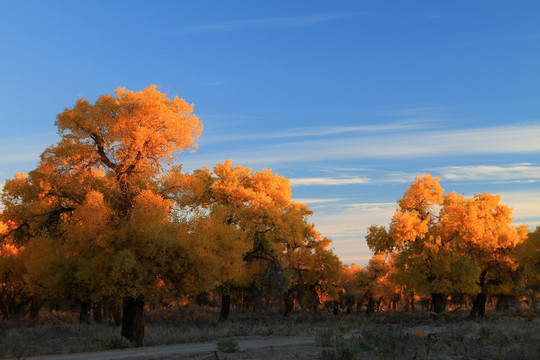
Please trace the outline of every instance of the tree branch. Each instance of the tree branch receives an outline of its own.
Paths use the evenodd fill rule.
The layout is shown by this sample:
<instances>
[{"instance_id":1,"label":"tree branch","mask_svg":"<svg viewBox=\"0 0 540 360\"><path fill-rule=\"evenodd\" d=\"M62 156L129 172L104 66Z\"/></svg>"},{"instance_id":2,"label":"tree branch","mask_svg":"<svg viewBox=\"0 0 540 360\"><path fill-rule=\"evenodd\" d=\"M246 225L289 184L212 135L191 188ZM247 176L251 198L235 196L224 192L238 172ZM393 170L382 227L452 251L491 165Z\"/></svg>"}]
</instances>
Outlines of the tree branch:
<instances>
[{"instance_id":1,"label":"tree branch","mask_svg":"<svg viewBox=\"0 0 540 360\"><path fill-rule=\"evenodd\" d=\"M95 143L97 147L97 151L99 156L100 156L101 161L108 167L116 172L118 170L119 166L110 160L106 153L105 152L103 145L103 140L99 135L94 133L90 133L90 136Z\"/></svg>"}]
</instances>

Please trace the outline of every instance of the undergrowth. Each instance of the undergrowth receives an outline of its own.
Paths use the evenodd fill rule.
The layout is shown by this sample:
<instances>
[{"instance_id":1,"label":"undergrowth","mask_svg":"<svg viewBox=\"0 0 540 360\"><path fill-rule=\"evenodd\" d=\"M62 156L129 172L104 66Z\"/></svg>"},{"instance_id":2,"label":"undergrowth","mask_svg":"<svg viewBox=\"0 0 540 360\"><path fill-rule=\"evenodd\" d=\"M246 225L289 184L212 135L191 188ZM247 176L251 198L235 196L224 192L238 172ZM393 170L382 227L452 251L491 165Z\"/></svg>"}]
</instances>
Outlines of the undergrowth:
<instances>
[{"instance_id":1,"label":"undergrowth","mask_svg":"<svg viewBox=\"0 0 540 360\"><path fill-rule=\"evenodd\" d=\"M182 319L178 314L170 317L167 322L160 322L158 317L150 317L145 334L145 346L165 345L195 342L214 342L251 337L284 336L314 336L320 351L320 360L349 359L451 359L467 358L490 359L536 359L540 351L540 321L537 317L531 321L519 316L491 316L480 322L464 322L465 316L448 317L434 322L427 313L403 314L373 314L367 318L363 313L340 316L324 313L312 314L296 313L287 318L277 315L236 314L227 322L219 322L214 318L199 316L195 318ZM0 357L26 358L30 356L60 354L125 348L133 345L120 336L120 327L106 324L82 324L56 323L31 326L19 326L3 323L0 328ZM343 339L342 334L355 334L352 338ZM229 345L234 348L233 340Z\"/></svg>"},{"instance_id":2,"label":"undergrowth","mask_svg":"<svg viewBox=\"0 0 540 360\"><path fill-rule=\"evenodd\" d=\"M540 352L540 327L539 322L532 322L507 320L502 322L464 322L439 326L423 327L423 330L411 328L404 326L387 326L371 324L364 326L359 336L354 336L348 340L339 339L334 342L332 348L322 350L318 360L388 359L520 359L537 359Z\"/></svg>"}]
</instances>

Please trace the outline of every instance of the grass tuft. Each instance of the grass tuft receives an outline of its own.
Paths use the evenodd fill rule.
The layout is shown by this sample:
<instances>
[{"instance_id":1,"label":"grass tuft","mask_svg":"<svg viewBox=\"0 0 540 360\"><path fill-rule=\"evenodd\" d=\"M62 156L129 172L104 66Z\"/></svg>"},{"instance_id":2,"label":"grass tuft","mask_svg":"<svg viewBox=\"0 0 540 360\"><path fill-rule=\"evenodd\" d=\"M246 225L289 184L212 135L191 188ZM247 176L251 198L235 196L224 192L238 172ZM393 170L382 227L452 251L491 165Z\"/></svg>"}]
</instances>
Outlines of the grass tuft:
<instances>
[{"instance_id":1,"label":"grass tuft","mask_svg":"<svg viewBox=\"0 0 540 360\"><path fill-rule=\"evenodd\" d=\"M114 335L114 336L108 339L103 342L103 348L107 350L113 350L120 349L133 348L134 344L124 337L119 335Z\"/></svg>"},{"instance_id":2,"label":"grass tuft","mask_svg":"<svg viewBox=\"0 0 540 360\"><path fill-rule=\"evenodd\" d=\"M334 334L333 329L329 328L318 332L315 337L315 342L316 346L321 347L331 347L335 344L334 338Z\"/></svg>"},{"instance_id":3,"label":"grass tuft","mask_svg":"<svg viewBox=\"0 0 540 360\"><path fill-rule=\"evenodd\" d=\"M229 338L222 338L217 341L217 346L219 351L227 353L231 353L238 352L239 350L239 345L237 340L231 337L227 337Z\"/></svg>"}]
</instances>

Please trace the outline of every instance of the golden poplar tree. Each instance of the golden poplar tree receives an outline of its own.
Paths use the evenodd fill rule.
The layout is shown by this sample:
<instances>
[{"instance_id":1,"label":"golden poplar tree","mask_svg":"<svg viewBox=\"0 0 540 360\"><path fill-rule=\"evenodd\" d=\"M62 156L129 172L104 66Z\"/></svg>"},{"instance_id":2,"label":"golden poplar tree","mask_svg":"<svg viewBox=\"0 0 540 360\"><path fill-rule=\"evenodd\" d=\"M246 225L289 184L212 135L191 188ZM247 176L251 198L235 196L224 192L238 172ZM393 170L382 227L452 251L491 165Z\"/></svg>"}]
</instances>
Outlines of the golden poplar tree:
<instances>
[{"instance_id":1,"label":"golden poplar tree","mask_svg":"<svg viewBox=\"0 0 540 360\"><path fill-rule=\"evenodd\" d=\"M228 318L232 289L242 288L252 292L258 300L263 297L267 299L285 296L286 314L292 310L291 304L299 290L317 296L322 292L333 291L331 284L339 271L339 259L327 248L330 241L322 238L312 225L307 223L307 218L311 213L307 206L292 200L289 180L266 169L257 172L242 166L233 166L230 160L215 166L212 172L208 169L197 170L177 181L169 181L167 186L171 194L176 190L176 201L187 211L191 212L192 231L206 250L204 257L208 264L206 273L213 281L222 298L221 321Z\"/></svg>"},{"instance_id":2,"label":"golden poplar tree","mask_svg":"<svg viewBox=\"0 0 540 360\"><path fill-rule=\"evenodd\" d=\"M438 313L444 311L447 295L454 293L468 293L475 290L476 269L469 256L458 248L452 233L445 234L441 232L439 213L445 205L444 189L439 185L439 179L427 174L417 177L398 202L398 210L394 213L388 233L384 228L375 226L369 227L366 239L370 247L377 252L392 252L394 270L391 277L395 282L419 293L431 296L434 313Z\"/></svg>"},{"instance_id":3,"label":"golden poplar tree","mask_svg":"<svg viewBox=\"0 0 540 360\"><path fill-rule=\"evenodd\" d=\"M51 246L59 250L60 259L48 262L49 266L65 263L73 271L68 277L51 283L44 274L28 272L28 283L46 289L66 281L79 287L78 294L83 300L98 299L104 296L123 297L122 334L137 345L142 345L144 336L144 298L155 294L165 284L177 288L185 284L189 267L189 252L185 250L186 231L173 221L174 203L167 196L160 181L168 166L176 161L176 155L186 150L194 150L203 125L192 112L193 106L178 97L169 98L153 85L139 92L135 92L120 88L112 95L102 95L93 104L82 98L58 115L56 123L61 140L42 153L38 167L25 178L16 178L6 183L3 198L6 213L20 231L13 233L28 244L28 264L41 260L35 254L46 253Z\"/></svg>"},{"instance_id":4,"label":"golden poplar tree","mask_svg":"<svg viewBox=\"0 0 540 360\"><path fill-rule=\"evenodd\" d=\"M396 270L393 277L396 281L420 293L431 294L434 312L440 312L444 310L447 294L477 294L470 315L472 317L484 315L487 295L504 282L507 274L518 267L514 249L526 237L526 228L512 226L511 208L500 203L500 196L488 194L477 194L472 199L453 193L443 194L443 190L438 183L439 179L432 177L428 174L416 179L398 202L399 208L393 216L388 234L384 228L375 226L371 227L366 238L369 246L375 251L395 251L395 264Z\"/></svg>"},{"instance_id":5,"label":"golden poplar tree","mask_svg":"<svg viewBox=\"0 0 540 360\"><path fill-rule=\"evenodd\" d=\"M467 198L453 194L447 195L447 204L441 212L441 231L447 236L451 236L458 248L472 258L479 272L476 282L479 288L470 313L471 319L477 316L483 317L485 313L486 302L488 294L496 293L496 288L504 282L510 272L516 270L518 266L518 261L515 254L516 246L523 242L527 235L527 229L523 226L512 226L512 210L509 206L500 203L500 196L485 193L476 195L472 198Z\"/></svg>"}]
</instances>

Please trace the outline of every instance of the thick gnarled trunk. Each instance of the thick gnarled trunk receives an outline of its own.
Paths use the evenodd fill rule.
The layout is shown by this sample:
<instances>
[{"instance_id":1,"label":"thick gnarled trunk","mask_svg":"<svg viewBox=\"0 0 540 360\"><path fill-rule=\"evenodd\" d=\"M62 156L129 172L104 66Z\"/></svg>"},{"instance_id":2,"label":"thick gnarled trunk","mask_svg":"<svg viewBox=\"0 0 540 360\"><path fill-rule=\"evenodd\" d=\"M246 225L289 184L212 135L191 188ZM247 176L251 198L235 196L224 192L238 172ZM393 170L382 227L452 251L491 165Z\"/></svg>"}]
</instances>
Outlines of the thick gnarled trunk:
<instances>
[{"instance_id":1,"label":"thick gnarled trunk","mask_svg":"<svg viewBox=\"0 0 540 360\"><path fill-rule=\"evenodd\" d=\"M40 311L42 307L43 303L43 302L40 295L35 295L30 298L30 303L29 316L32 324L38 323L39 319Z\"/></svg>"},{"instance_id":2,"label":"thick gnarled trunk","mask_svg":"<svg viewBox=\"0 0 540 360\"><path fill-rule=\"evenodd\" d=\"M144 298L142 295L135 298L133 297L126 297L124 300L122 322L122 326L121 335L125 337L139 347L143 346L145 325L144 320Z\"/></svg>"},{"instance_id":3,"label":"thick gnarled trunk","mask_svg":"<svg viewBox=\"0 0 540 360\"><path fill-rule=\"evenodd\" d=\"M93 318L94 322L99 323L103 322L103 302L101 301L99 302L97 302L93 303Z\"/></svg>"},{"instance_id":4,"label":"thick gnarled trunk","mask_svg":"<svg viewBox=\"0 0 540 360\"><path fill-rule=\"evenodd\" d=\"M373 313L374 313L375 309L375 303L374 299L370 296L369 295L368 302L366 308L366 314L369 315Z\"/></svg>"},{"instance_id":5,"label":"thick gnarled trunk","mask_svg":"<svg viewBox=\"0 0 540 360\"><path fill-rule=\"evenodd\" d=\"M444 294L438 293L433 293L431 294L432 298L433 312L439 314L445 311L446 305L446 297Z\"/></svg>"},{"instance_id":6,"label":"thick gnarled trunk","mask_svg":"<svg viewBox=\"0 0 540 360\"><path fill-rule=\"evenodd\" d=\"M485 314L486 303L487 299L487 294L483 293L478 293L474 301L473 306L469 314L469 318L471 319L475 319L476 317L483 318Z\"/></svg>"},{"instance_id":7,"label":"thick gnarled trunk","mask_svg":"<svg viewBox=\"0 0 540 360\"><path fill-rule=\"evenodd\" d=\"M289 290L286 294L285 292L283 299L285 308L284 312L284 316L287 317L288 317L294 308L294 300L290 291Z\"/></svg>"},{"instance_id":8,"label":"thick gnarled trunk","mask_svg":"<svg viewBox=\"0 0 540 360\"><path fill-rule=\"evenodd\" d=\"M83 324L87 324L90 323L90 315L91 305L92 305L90 301L82 301L81 300L80 305L79 323Z\"/></svg>"},{"instance_id":9,"label":"thick gnarled trunk","mask_svg":"<svg viewBox=\"0 0 540 360\"><path fill-rule=\"evenodd\" d=\"M221 299L222 297L221 305L221 309L219 317L219 321L227 321L229 317L230 311L231 301L231 297L230 292L225 290L222 290L222 294Z\"/></svg>"},{"instance_id":10,"label":"thick gnarled trunk","mask_svg":"<svg viewBox=\"0 0 540 360\"><path fill-rule=\"evenodd\" d=\"M477 317L483 318L485 314L487 295L486 280L487 270L483 270L480 276L480 280L478 284L481 288L481 292L477 295L474 301L473 306L469 314L468 319L474 319Z\"/></svg>"}]
</instances>

